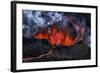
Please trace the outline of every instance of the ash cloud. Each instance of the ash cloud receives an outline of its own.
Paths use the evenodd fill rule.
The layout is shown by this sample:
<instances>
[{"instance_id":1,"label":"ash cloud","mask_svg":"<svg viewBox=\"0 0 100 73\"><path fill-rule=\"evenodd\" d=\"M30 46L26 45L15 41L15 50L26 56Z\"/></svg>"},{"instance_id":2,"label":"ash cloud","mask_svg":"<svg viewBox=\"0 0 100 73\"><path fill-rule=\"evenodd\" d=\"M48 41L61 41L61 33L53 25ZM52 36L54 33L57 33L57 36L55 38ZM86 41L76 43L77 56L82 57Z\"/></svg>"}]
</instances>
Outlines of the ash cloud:
<instances>
[{"instance_id":1,"label":"ash cloud","mask_svg":"<svg viewBox=\"0 0 100 73\"><path fill-rule=\"evenodd\" d=\"M78 20L81 25L79 25L87 30L85 30L84 39L83 37L84 41L83 42L89 46L90 46L91 37L90 36L90 28L91 30L90 25L91 24L87 22L90 22L88 13L87 15L85 14L74 13L62 12L45 11L28 10L23 10L22 13L22 18L23 24L22 22L23 26L22 28L23 32L23 37L30 39L31 37L31 36L40 31L44 28L49 26L57 24L57 25L61 27L65 27L66 26L65 30L66 29L69 29L70 33L71 31L73 35L77 35L76 31L73 26L72 24L76 24L77 23L76 20L77 22ZM69 20L69 17L75 17L75 19L76 21L72 20Z\"/></svg>"}]
</instances>

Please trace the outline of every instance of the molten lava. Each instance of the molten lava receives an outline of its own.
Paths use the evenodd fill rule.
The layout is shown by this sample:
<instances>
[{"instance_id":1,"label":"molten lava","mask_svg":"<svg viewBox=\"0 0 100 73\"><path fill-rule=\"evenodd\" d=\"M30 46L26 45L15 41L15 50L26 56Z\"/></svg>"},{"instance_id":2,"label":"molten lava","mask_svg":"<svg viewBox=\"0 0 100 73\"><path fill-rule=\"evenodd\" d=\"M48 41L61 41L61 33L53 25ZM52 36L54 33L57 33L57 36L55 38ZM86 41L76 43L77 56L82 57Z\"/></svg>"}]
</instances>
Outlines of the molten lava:
<instances>
[{"instance_id":1,"label":"molten lava","mask_svg":"<svg viewBox=\"0 0 100 73\"><path fill-rule=\"evenodd\" d=\"M53 47L54 45L59 46L63 46L61 45L66 46L72 46L74 41L72 37L71 37L69 33L62 30L57 29L57 27L52 27L51 29L50 27L50 32L48 32L48 30L44 32L43 31L38 33L32 36L34 37L33 38L38 39L42 40L40 39L44 39L48 40L48 41Z\"/></svg>"}]
</instances>

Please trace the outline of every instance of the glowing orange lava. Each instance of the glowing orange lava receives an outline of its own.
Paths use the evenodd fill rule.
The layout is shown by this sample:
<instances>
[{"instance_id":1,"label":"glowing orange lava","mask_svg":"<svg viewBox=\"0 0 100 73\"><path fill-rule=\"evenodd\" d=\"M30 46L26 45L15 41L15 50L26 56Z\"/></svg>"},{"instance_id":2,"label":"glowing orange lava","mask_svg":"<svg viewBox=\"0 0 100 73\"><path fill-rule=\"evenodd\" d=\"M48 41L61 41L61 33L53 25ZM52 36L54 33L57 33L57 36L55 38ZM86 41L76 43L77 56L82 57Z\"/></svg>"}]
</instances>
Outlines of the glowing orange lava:
<instances>
[{"instance_id":1,"label":"glowing orange lava","mask_svg":"<svg viewBox=\"0 0 100 73\"><path fill-rule=\"evenodd\" d=\"M72 46L73 45L73 41L74 41L72 37L69 36L71 35L67 33L69 32L65 32L61 30L58 30L57 27L52 27L51 29L50 27L50 32L48 34L48 31L44 32L40 32L32 36L34 37L33 38L38 39L42 40L40 39L45 39L49 41L49 42L52 46L56 45L57 46L63 46L61 45L66 46Z\"/></svg>"}]
</instances>

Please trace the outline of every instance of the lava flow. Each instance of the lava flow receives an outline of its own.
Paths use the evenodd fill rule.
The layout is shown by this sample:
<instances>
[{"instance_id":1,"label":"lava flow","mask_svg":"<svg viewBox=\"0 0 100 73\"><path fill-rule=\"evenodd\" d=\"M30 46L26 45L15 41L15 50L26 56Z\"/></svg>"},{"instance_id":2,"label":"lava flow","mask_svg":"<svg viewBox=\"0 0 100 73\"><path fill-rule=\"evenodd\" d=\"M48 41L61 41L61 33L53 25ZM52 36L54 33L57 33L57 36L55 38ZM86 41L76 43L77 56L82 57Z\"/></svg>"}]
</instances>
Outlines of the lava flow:
<instances>
[{"instance_id":1,"label":"lava flow","mask_svg":"<svg viewBox=\"0 0 100 73\"><path fill-rule=\"evenodd\" d=\"M33 34L33 38L37 39L41 39L39 40L43 39L48 40L48 41L52 46L56 45L57 46L63 46L61 45L66 46L72 46L74 41L72 37L71 37L69 33L62 30L60 30L56 27L52 27L51 26L50 31L49 33L48 30L44 31L42 31L34 35Z\"/></svg>"}]
</instances>

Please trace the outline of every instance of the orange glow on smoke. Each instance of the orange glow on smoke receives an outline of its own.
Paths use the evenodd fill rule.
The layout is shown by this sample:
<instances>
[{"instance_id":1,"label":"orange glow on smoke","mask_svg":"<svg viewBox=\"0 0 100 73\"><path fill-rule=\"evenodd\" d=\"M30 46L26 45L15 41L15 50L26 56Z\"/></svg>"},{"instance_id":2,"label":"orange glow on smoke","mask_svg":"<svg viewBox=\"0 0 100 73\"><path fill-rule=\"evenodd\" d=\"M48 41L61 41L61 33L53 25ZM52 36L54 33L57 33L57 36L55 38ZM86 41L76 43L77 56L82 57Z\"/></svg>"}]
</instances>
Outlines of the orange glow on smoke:
<instances>
[{"instance_id":1,"label":"orange glow on smoke","mask_svg":"<svg viewBox=\"0 0 100 73\"><path fill-rule=\"evenodd\" d=\"M74 42L73 38L70 37L68 33L69 32L65 32L57 29L56 27L52 27L51 29L50 27L50 32L48 34L48 31L44 32L40 32L32 36L34 37L33 38L38 39L42 40L40 39L45 39L49 41L49 42L52 46L56 45L59 46L64 45L65 46L69 46L73 45L73 40Z\"/></svg>"},{"instance_id":2,"label":"orange glow on smoke","mask_svg":"<svg viewBox=\"0 0 100 73\"><path fill-rule=\"evenodd\" d=\"M48 34L43 32L41 32L33 36L34 38L39 39L47 39L48 41Z\"/></svg>"},{"instance_id":3,"label":"orange glow on smoke","mask_svg":"<svg viewBox=\"0 0 100 73\"><path fill-rule=\"evenodd\" d=\"M65 46L69 46L73 45L73 42L74 40L68 36L64 39L64 41L63 45Z\"/></svg>"},{"instance_id":4,"label":"orange glow on smoke","mask_svg":"<svg viewBox=\"0 0 100 73\"><path fill-rule=\"evenodd\" d=\"M61 31L57 31L59 32L54 33L54 35L51 35L50 38L50 43L53 45L61 46L63 44L64 38L64 33Z\"/></svg>"}]
</instances>

